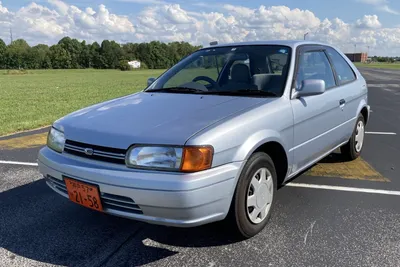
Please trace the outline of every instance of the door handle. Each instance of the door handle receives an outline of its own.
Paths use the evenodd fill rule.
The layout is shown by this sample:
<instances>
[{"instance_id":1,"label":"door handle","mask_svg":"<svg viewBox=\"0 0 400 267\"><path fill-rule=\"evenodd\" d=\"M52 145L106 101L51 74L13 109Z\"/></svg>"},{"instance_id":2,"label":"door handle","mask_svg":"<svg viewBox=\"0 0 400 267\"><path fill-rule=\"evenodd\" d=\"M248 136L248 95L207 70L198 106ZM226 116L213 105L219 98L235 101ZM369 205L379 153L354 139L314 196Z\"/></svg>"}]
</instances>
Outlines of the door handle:
<instances>
[{"instance_id":1,"label":"door handle","mask_svg":"<svg viewBox=\"0 0 400 267\"><path fill-rule=\"evenodd\" d=\"M346 102L344 99L341 99L339 102L340 106L344 106Z\"/></svg>"}]
</instances>

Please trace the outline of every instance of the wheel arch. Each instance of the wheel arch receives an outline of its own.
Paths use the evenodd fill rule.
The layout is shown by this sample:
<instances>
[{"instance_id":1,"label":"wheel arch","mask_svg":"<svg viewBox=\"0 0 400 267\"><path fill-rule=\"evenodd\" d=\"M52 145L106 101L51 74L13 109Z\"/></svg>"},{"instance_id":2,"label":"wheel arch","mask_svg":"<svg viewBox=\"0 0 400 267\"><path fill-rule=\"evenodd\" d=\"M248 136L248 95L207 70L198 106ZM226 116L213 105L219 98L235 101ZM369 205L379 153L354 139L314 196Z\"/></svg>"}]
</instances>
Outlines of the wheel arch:
<instances>
[{"instance_id":1,"label":"wheel arch","mask_svg":"<svg viewBox=\"0 0 400 267\"><path fill-rule=\"evenodd\" d=\"M369 108L366 106L365 106L361 109L360 113L363 115L365 122L365 124L368 124L370 115L369 112Z\"/></svg>"},{"instance_id":2,"label":"wheel arch","mask_svg":"<svg viewBox=\"0 0 400 267\"><path fill-rule=\"evenodd\" d=\"M278 180L278 185L282 184L287 176L288 171L290 163L290 160L288 151L286 148L285 143L281 137L277 132L269 130L265 130L257 133L252 136L239 148L237 153L234 158L239 161L242 160L244 161L243 166L247 161L254 153L261 152L267 153L272 159L274 163L277 172ZM265 138L259 138L262 136L269 136ZM242 166L241 172L243 168Z\"/></svg>"},{"instance_id":3,"label":"wheel arch","mask_svg":"<svg viewBox=\"0 0 400 267\"><path fill-rule=\"evenodd\" d=\"M358 117L360 113L361 114L363 115L365 122L366 125L369 121L370 117L370 108L367 103L365 99L362 99L359 104L357 111L357 114L356 112L355 117Z\"/></svg>"},{"instance_id":4,"label":"wheel arch","mask_svg":"<svg viewBox=\"0 0 400 267\"><path fill-rule=\"evenodd\" d=\"M278 186L282 185L287 175L288 169L288 164L289 164L287 155L285 150L282 145L278 142L274 141L270 141L268 142L263 144L256 149L253 153L262 152L263 152L269 155L274 163L275 169L276 169Z\"/></svg>"}]
</instances>

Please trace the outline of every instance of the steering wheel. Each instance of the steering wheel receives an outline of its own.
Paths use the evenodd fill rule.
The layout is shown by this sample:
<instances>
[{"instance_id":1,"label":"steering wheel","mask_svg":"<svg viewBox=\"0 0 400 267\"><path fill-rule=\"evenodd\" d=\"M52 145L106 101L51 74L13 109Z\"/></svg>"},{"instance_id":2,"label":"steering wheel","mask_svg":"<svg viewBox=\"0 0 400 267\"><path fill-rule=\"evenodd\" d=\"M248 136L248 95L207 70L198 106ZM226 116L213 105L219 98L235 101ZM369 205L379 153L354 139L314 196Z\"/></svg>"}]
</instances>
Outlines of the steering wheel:
<instances>
[{"instance_id":1,"label":"steering wheel","mask_svg":"<svg viewBox=\"0 0 400 267\"><path fill-rule=\"evenodd\" d=\"M217 88L219 87L216 81L215 81L209 77L205 76L198 76L196 77L191 81L196 82L201 80L209 82L213 87L213 88Z\"/></svg>"}]
</instances>

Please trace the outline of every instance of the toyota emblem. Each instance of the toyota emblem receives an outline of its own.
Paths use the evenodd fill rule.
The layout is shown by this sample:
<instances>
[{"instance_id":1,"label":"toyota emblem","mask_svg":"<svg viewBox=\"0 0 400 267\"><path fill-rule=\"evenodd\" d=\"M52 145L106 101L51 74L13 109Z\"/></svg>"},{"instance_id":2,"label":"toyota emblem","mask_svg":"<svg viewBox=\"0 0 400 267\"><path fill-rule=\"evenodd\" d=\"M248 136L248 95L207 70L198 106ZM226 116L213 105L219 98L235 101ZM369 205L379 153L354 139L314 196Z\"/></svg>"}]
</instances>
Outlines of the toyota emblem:
<instances>
[{"instance_id":1,"label":"toyota emblem","mask_svg":"<svg viewBox=\"0 0 400 267\"><path fill-rule=\"evenodd\" d=\"M94 152L93 149L89 148L85 148L84 151L86 155L91 156L92 156Z\"/></svg>"}]
</instances>

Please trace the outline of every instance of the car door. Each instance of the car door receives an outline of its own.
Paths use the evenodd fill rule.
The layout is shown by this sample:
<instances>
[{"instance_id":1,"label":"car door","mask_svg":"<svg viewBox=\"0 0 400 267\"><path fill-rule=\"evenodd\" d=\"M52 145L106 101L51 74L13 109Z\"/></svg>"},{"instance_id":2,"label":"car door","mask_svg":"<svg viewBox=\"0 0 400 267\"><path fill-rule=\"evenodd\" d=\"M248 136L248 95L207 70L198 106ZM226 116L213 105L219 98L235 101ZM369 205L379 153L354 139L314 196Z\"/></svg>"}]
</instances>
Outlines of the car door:
<instances>
[{"instance_id":1,"label":"car door","mask_svg":"<svg viewBox=\"0 0 400 267\"><path fill-rule=\"evenodd\" d=\"M320 79L325 81L325 91L323 94L290 99L294 118L294 146L292 149L294 162L292 172L295 173L309 166L333 149L340 143L343 136L338 130L343 120L343 111L341 107L341 102L342 96L337 90L337 82L329 59L323 46L302 46L298 51L296 68L294 75L294 87L299 89L303 80L310 79Z\"/></svg>"},{"instance_id":2,"label":"car door","mask_svg":"<svg viewBox=\"0 0 400 267\"><path fill-rule=\"evenodd\" d=\"M362 88L366 86L365 82L361 80L357 80L356 75L350 66L339 52L334 49L330 47L326 47L327 54L330 59L335 73L338 86L335 90L336 90L337 94L341 96L342 105L341 108L343 112L341 128L343 136L343 142L348 140L351 136L354 129L357 117L357 113L360 103L365 96L363 92Z\"/></svg>"}]
</instances>

